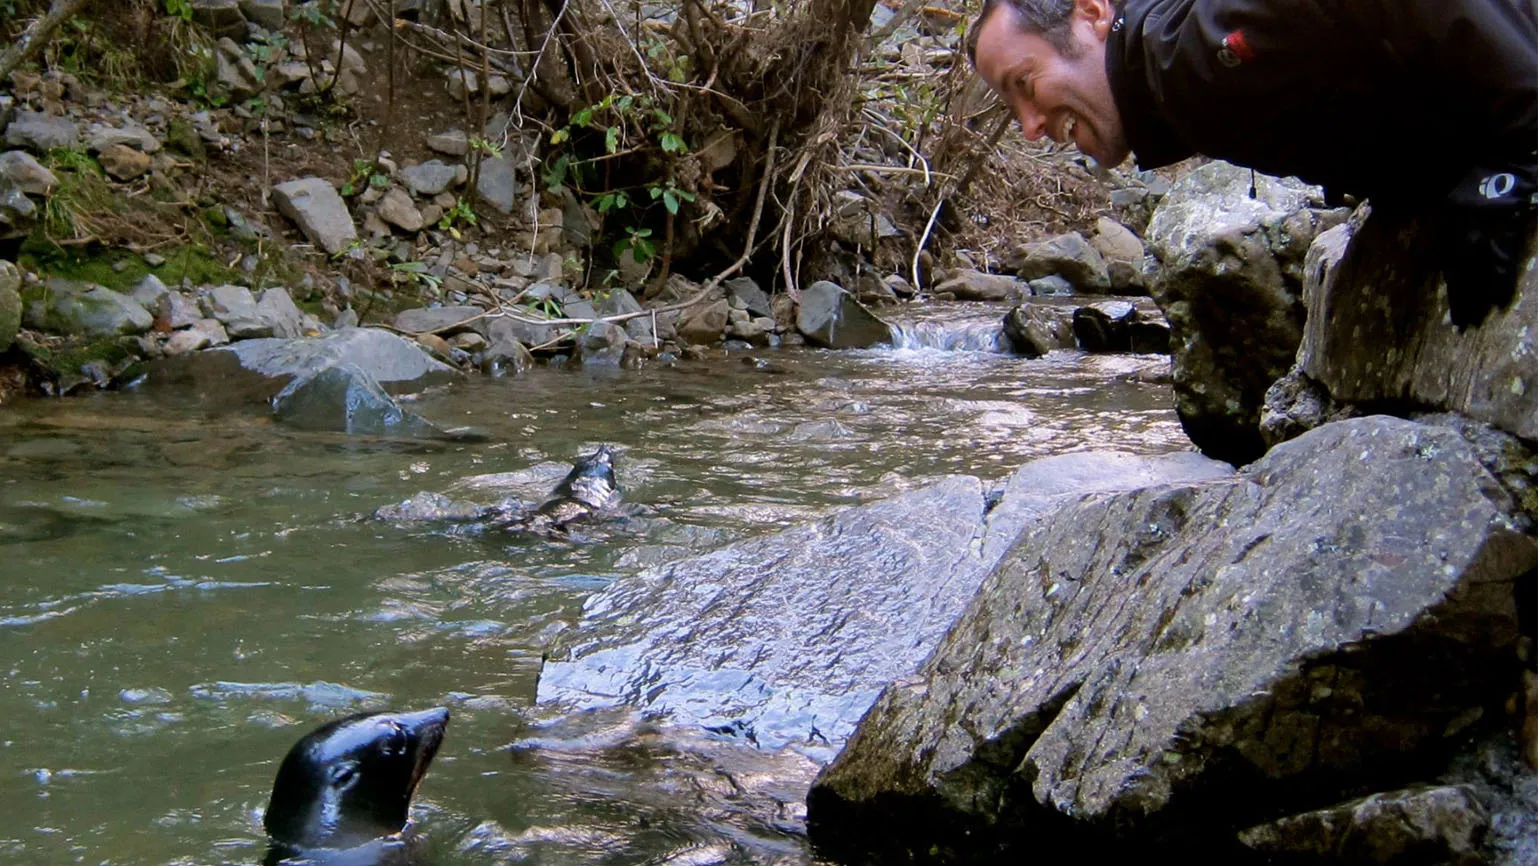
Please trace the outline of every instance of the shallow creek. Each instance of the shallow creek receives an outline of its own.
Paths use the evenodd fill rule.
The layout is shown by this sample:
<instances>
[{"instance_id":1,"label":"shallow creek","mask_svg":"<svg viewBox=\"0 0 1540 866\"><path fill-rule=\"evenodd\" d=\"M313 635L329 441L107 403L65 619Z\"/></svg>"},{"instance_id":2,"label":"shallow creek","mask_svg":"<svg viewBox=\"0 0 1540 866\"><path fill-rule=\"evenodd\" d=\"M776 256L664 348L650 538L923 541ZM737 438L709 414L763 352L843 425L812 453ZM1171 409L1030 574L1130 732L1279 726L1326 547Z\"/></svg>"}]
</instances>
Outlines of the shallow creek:
<instances>
[{"instance_id":1,"label":"shallow creek","mask_svg":"<svg viewBox=\"0 0 1540 866\"><path fill-rule=\"evenodd\" d=\"M717 360L635 371L543 369L505 380L475 378L417 399L411 407L434 421L476 429L483 439L453 443L381 441L284 430L260 412L211 414L193 394L157 388L0 407L0 861L33 863L194 864L259 862L266 848L259 821L278 761L296 738L322 721L362 709L452 707L447 737L413 812L432 864L810 862L795 810L768 819L743 802L738 779L702 794L702 774L668 772L678 752L650 746L629 720L564 717L532 704L543 649L578 616L589 593L659 557L768 531L960 472L997 480L1031 457L1106 447L1150 454L1190 448L1170 407L1169 389L1128 378L1153 359L1060 353L1030 361L991 353L920 348L835 353L805 349L747 352ZM423 490L445 491L476 476L562 463L604 441L619 448L618 475L629 500L646 507L648 532L602 531L575 543L398 526L366 519L377 508ZM930 328L940 334L1000 315L974 307ZM777 785L774 761L743 770Z\"/></svg>"}]
</instances>

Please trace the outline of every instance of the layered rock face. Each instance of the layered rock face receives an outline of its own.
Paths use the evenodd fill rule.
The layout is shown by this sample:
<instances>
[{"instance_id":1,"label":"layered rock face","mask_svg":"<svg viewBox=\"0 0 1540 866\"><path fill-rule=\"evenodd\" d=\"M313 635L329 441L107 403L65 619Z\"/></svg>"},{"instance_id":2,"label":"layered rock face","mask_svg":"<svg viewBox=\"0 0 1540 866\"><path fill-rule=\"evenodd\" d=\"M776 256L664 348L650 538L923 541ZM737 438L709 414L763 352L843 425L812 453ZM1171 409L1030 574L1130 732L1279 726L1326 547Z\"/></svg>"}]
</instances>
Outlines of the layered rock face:
<instances>
[{"instance_id":1,"label":"layered rock face","mask_svg":"<svg viewBox=\"0 0 1540 866\"><path fill-rule=\"evenodd\" d=\"M1510 517L1515 505L1456 431L1379 416L1329 424L1276 448L1232 479L1169 485L1085 499L1022 534L920 672L887 688L809 796L809 825L815 842L833 851L964 862L1005 853L1098 855L1176 845L1190 855L1250 863L1236 833L1264 821L1342 801L1345 792L1435 773L1463 729L1511 690L1520 625L1514 582L1534 579L1536 544Z\"/></svg>"},{"instance_id":2,"label":"layered rock face","mask_svg":"<svg viewBox=\"0 0 1540 866\"><path fill-rule=\"evenodd\" d=\"M1458 331L1449 324L1447 294L1437 268L1435 239L1427 224L1362 206L1348 223L1321 234L1307 256L1304 294L1309 316L1292 375L1268 394L1262 433L1275 443L1319 423L1324 416L1353 405L1404 412L1455 412L1532 443L1536 438L1536 348L1537 282L1533 240L1514 303L1493 313L1482 326ZM1317 395L1314 408L1301 399L1300 394Z\"/></svg>"}]
</instances>

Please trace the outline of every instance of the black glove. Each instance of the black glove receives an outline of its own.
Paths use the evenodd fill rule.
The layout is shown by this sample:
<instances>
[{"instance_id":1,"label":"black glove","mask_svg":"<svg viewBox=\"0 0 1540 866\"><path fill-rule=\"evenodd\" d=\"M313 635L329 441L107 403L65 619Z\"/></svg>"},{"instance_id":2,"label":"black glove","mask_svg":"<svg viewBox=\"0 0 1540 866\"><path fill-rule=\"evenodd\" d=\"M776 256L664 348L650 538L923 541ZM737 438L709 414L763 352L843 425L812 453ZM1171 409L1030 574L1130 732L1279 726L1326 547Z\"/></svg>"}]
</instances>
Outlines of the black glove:
<instances>
[{"instance_id":1,"label":"black glove","mask_svg":"<svg viewBox=\"0 0 1540 866\"><path fill-rule=\"evenodd\" d=\"M1493 310L1507 307L1513 301L1529 238L1535 231L1535 193L1534 168L1526 172L1474 170L1447 197L1440 240L1441 265L1445 280L1452 323L1460 330L1482 324Z\"/></svg>"}]
</instances>

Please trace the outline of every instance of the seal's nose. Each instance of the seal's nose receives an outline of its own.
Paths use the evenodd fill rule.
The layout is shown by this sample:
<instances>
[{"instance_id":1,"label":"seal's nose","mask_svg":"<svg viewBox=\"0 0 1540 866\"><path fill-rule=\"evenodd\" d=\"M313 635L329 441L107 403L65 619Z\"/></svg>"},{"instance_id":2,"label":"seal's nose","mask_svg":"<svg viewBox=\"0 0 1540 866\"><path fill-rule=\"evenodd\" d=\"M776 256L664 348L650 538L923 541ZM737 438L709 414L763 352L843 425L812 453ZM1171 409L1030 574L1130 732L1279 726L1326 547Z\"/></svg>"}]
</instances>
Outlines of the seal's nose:
<instances>
[{"instance_id":1,"label":"seal's nose","mask_svg":"<svg viewBox=\"0 0 1540 866\"><path fill-rule=\"evenodd\" d=\"M408 731L415 737L420 737L432 733L441 734L448 722L450 717L449 710L443 707L437 707L414 713L401 714L395 717L395 721Z\"/></svg>"}]
</instances>

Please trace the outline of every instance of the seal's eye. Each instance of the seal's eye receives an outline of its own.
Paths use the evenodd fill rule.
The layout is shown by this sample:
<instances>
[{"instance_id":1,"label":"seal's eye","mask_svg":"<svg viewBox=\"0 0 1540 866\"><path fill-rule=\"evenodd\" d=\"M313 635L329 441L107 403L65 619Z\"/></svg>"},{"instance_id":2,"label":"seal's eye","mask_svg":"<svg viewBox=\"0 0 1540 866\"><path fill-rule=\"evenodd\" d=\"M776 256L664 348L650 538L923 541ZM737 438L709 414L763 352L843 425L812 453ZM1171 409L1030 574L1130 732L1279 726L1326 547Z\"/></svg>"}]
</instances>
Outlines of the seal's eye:
<instances>
[{"instance_id":1,"label":"seal's eye","mask_svg":"<svg viewBox=\"0 0 1540 866\"><path fill-rule=\"evenodd\" d=\"M342 788L347 788L354 782L357 772L357 764L353 762L343 762L332 767L330 773L330 782L333 787Z\"/></svg>"},{"instance_id":2,"label":"seal's eye","mask_svg":"<svg viewBox=\"0 0 1540 866\"><path fill-rule=\"evenodd\" d=\"M398 723L390 721L388 733L379 740L379 752L385 756L396 756L404 753L407 748L407 735L405 729Z\"/></svg>"}]
</instances>

